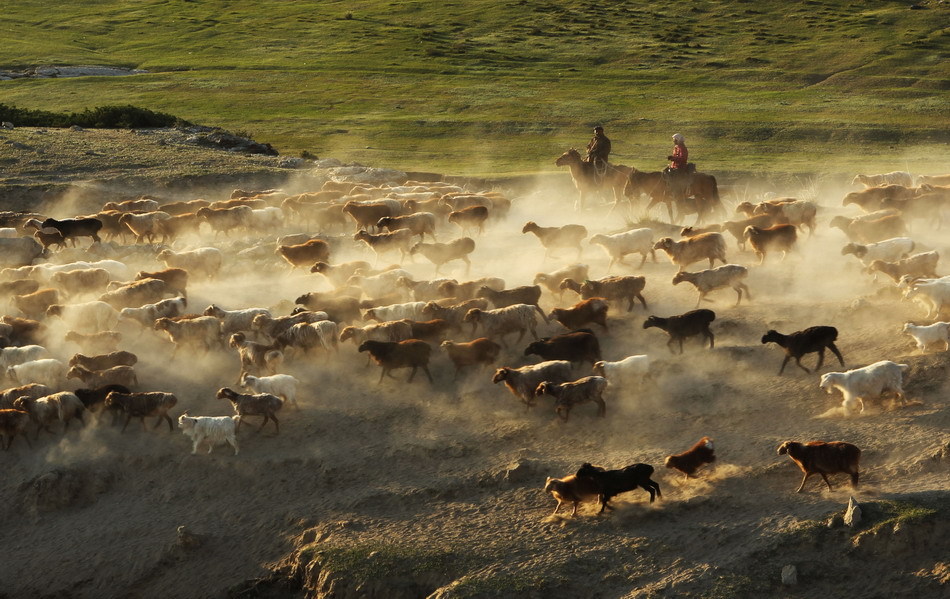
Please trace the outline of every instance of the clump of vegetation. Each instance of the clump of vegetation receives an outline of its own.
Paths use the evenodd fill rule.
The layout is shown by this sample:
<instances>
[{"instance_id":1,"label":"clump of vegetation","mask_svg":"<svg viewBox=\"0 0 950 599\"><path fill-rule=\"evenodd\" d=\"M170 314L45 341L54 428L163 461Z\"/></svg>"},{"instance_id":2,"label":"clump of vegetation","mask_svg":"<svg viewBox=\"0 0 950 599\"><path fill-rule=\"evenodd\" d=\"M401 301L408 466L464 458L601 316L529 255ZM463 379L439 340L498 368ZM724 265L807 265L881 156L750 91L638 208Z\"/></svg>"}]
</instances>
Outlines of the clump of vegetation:
<instances>
[{"instance_id":1,"label":"clump of vegetation","mask_svg":"<svg viewBox=\"0 0 950 599\"><path fill-rule=\"evenodd\" d=\"M12 122L15 126L30 127L46 127L63 128L73 126L88 128L122 129L145 128L155 128L192 125L190 123L172 115L130 105L122 106L113 105L96 107L79 112L63 113L20 108L14 105L0 104L0 120Z\"/></svg>"}]
</instances>

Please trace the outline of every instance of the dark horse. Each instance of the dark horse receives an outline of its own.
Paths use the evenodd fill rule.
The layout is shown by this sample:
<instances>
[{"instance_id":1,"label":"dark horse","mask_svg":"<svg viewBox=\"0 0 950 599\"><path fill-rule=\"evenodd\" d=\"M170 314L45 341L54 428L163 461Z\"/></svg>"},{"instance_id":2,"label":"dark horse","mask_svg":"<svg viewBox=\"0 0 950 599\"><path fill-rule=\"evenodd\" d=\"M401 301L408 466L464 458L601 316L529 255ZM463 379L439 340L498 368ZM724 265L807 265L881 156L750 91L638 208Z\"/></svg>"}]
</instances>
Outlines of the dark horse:
<instances>
[{"instance_id":1,"label":"dark horse","mask_svg":"<svg viewBox=\"0 0 950 599\"><path fill-rule=\"evenodd\" d=\"M602 178L597 174L594 165L583 160L576 148L571 148L557 159L555 163L558 166L569 166L575 186L579 193L579 203L575 202L575 209L584 209L587 195L593 192L601 192L609 189L613 191L614 197L614 208L623 197L624 187L627 183L627 177L631 170L630 167L609 164Z\"/></svg>"},{"instance_id":2,"label":"dark horse","mask_svg":"<svg viewBox=\"0 0 950 599\"><path fill-rule=\"evenodd\" d=\"M660 202L666 204L671 224L677 222L683 217L690 214L697 214L696 224L701 224L715 212L720 212L724 217L725 209L721 202L715 177L704 173L694 173L685 197L680 199L675 199L662 172L643 172L632 168L628 176L624 190L624 195L632 200L645 193L651 200L646 209L648 211ZM675 219L673 209L674 203L677 209Z\"/></svg>"}]
</instances>

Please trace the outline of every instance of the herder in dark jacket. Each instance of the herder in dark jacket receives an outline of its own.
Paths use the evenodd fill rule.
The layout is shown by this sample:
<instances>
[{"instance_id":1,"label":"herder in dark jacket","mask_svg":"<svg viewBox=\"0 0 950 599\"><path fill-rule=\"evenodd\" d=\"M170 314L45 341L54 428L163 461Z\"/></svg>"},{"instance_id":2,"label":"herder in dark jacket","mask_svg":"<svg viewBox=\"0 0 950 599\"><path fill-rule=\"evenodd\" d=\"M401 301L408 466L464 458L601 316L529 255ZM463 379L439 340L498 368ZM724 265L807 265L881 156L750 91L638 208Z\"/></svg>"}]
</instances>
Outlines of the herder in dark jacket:
<instances>
[{"instance_id":1,"label":"herder in dark jacket","mask_svg":"<svg viewBox=\"0 0 950 599\"><path fill-rule=\"evenodd\" d=\"M604 128L597 125L594 129L594 136L588 144L586 161L594 165L598 173L603 173L606 169L611 148L611 143L604 133Z\"/></svg>"}]
</instances>

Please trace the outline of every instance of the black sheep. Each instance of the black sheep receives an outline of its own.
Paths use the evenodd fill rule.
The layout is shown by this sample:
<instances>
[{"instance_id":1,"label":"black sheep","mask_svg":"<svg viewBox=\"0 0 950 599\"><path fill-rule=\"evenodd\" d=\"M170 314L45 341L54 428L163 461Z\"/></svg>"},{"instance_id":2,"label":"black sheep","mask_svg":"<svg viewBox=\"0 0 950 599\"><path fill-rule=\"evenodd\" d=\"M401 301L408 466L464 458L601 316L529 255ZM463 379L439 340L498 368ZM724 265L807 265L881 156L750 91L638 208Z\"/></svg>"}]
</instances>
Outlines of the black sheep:
<instances>
[{"instance_id":1,"label":"black sheep","mask_svg":"<svg viewBox=\"0 0 950 599\"><path fill-rule=\"evenodd\" d=\"M574 331L548 338L543 338L528 345L524 351L524 355L539 355L543 361L558 360L565 360L577 365L588 361L592 365L596 362L601 360L601 352L597 336L589 329L579 329Z\"/></svg>"},{"instance_id":2,"label":"black sheep","mask_svg":"<svg viewBox=\"0 0 950 599\"><path fill-rule=\"evenodd\" d=\"M763 344L774 342L785 349L786 356L777 375L782 374L789 360L794 357L797 365L807 373L811 372L799 362L805 354L819 352L818 361L815 370L820 369L823 363L825 347L830 349L839 360L841 367L845 366L843 358L835 344L838 334L836 327L826 326L814 326L788 335L784 335L774 330L768 330L761 340Z\"/></svg>"},{"instance_id":3,"label":"black sheep","mask_svg":"<svg viewBox=\"0 0 950 599\"><path fill-rule=\"evenodd\" d=\"M650 478L654 471L653 467L647 464L639 463L628 466L620 470L611 470L585 463L576 473L576 478L589 480L600 494L601 507L600 514L608 507L608 503L615 496L639 487L649 492L651 504L658 497L662 498L660 486Z\"/></svg>"},{"instance_id":4,"label":"black sheep","mask_svg":"<svg viewBox=\"0 0 950 599\"><path fill-rule=\"evenodd\" d=\"M683 314L665 318L650 316L643 322L643 329L655 327L665 331L671 336L667 344L671 353L675 353L672 347L673 342L679 342L680 355L683 353L683 339L702 334L709 342L710 349L714 348L714 337L709 327L710 323L715 320L716 316L712 310L704 309L696 309Z\"/></svg>"}]
</instances>

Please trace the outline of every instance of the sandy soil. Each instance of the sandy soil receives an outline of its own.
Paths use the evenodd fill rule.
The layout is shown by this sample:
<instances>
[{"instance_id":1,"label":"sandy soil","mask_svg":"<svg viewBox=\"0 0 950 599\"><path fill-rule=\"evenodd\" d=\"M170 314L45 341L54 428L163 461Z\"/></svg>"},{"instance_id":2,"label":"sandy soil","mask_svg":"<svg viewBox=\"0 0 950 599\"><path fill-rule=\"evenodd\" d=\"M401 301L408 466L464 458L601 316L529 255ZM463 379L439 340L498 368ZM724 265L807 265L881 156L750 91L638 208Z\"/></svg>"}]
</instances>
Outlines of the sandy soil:
<instances>
[{"instance_id":1,"label":"sandy soil","mask_svg":"<svg viewBox=\"0 0 950 599\"><path fill-rule=\"evenodd\" d=\"M950 581L946 519L950 485L950 407L947 394L948 353L920 354L900 329L905 321L923 322L922 308L877 293L888 285L862 274L854 257L839 255L845 236L826 227L845 190L818 188L820 230L784 262L773 256L761 268L729 238L729 261L750 266L753 301L735 307L733 291L714 292L716 349L689 343L683 356L670 355L662 331L641 329L647 314L670 315L693 309L697 296L690 285L670 286L675 268L662 253L639 269L637 256L611 274L645 274L649 311L610 309L611 334L598 334L607 360L645 352L655 360L655 382L611 391L604 420L590 404L577 407L565 425L545 400L529 412L485 370L453 381L451 364L435 351L432 387L423 379L376 382L379 374L348 341L337 354L292 357L282 370L302 380L301 409L281 411L281 430L242 427L240 456L221 446L210 455L190 456L190 440L163 425L143 432L134 421L124 433L103 423L41 437L31 450L20 438L2 457L6 471L0 489L4 555L0 562L0 595L10 597L546 597L555 594L577 597L844 597L945 596ZM818 377L790 366L782 378L776 376L782 350L758 342L769 327L788 332L819 324L835 325L848 368L888 359L911 365L905 386L913 405L898 410L885 401L846 418L837 409L841 398L818 390ZM570 210L571 190L544 188L516 199L511 214L478 239L471 276L502 275L511 287L576 260L569 252L547 261L537 238L519 233L526 219L548 226L577 221L595 233L624 229L624 222L601 208L578 216ZM234 386L239 364L231 351L169 359L172 346L152 333L123 323L124 348L138 353L141 388L175 392L181 402L173 414L226 415L232 408L213 397L217 387ZM290 271L267 256L254 264L230 259L223 279L190 287L191 308L266 306L284 314L301 292L329 288L322 276ZM615 468L640 461L654 465L664 498L651 505L639 490L616 498L616 511L598 516L595 504L585 504L575 518L551 514L556 502L542 491L545 477L567 475L587 461ZM800 471L776 447L786 440L845 440L863 448L861 487L853 492L839 474L830 493L815 479L797 496ZM718 462L692 481L662 467L665 455L685 450L705 434L715 439ZM824 525L852 496L866 506L866 522L857 530ZM946 253L946 236L921 222L914 225L915 240ZM598 246L585 246L582 257L594 278L606 275L607 258ZM528 363L522 344L510 344L498 364L518 366ZM50 348L62 358L77 350L60 342L58 323L51 323ZM346 244L333 260L374 259L364 248ZM434 266L421 260L403 265L419 279L433 277ZM798 567L798 585L782 586L780 572L788 563ZM199 240L235 251L258 240L219 241ZM544 308L575 302L570 293L561 302L546 293ZM156 261L140 257L131 266L154 269ZM461 266L449 265L447 275L465 279ZM784 196L813 192L789 188L773 190ZM540 327L545 336L561 331L556 323ZM83 253L68 251L55 260L77 259ZM830 355L823 372L839 367ZM458 236L446 227L440 239Z\"/></svg>"}]
</instances>

